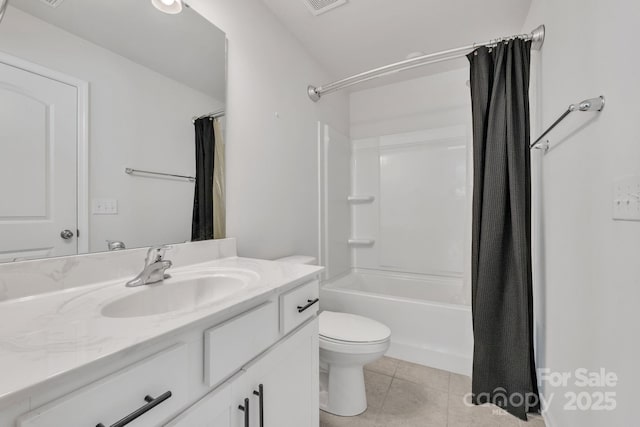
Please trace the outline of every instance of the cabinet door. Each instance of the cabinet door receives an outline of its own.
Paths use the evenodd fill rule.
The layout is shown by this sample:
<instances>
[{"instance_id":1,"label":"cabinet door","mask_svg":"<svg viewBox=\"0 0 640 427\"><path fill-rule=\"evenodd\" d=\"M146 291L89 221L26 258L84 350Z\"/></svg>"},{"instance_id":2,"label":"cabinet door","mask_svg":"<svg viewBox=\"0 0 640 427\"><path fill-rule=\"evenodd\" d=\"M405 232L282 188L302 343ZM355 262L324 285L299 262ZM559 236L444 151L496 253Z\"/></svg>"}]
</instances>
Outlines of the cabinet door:
<instances>
[{"instance_id":1,"label":"cabinet door","mask_svg":"<svg viewBox=\"0 0 640 427\"><path fill-rule=\"evenodd\" d=\"M250 376L250 373L243 370L243 375L232 383L232 398L230 422L230 427L256 427L260 426L256 422L252 422L251 417L257 408L257 400L253 399L252 392L252 384L253 382ZM249 418L245 417L248 412Z\"/></svg>"},{"instance_id":2,"label":"cabinet door","mask_svg":"<svg viewBox=\"0 0 640 427\"><path fill-rule=\"evenodd\" d=\"M231 427L232 413L234 409L232 407L233 399L232 390L235 381L239 381L240 374L209 393L182 413L177 417L164 426L167 427Z\"/></svg>"},{"instance_id":3,"label":"cabinet door","mask_svg":"<svg viewBox=\"0 0 640 427\"><path fill-rule=\"evenodd\" d=\"M261 427L260 420L261 412L260 398L262 397L263 427L317 427L319 423L318 370L318 322L316 318L293 334L290 338L279 344L254 364L248 367L247 372L251 387L248 391L250 395L251 419L250 427ZM261 384L263 396L256 395L254 391L259 392ZM237 427L245 427L242 423Z\"/></svg>"}]
</instances>

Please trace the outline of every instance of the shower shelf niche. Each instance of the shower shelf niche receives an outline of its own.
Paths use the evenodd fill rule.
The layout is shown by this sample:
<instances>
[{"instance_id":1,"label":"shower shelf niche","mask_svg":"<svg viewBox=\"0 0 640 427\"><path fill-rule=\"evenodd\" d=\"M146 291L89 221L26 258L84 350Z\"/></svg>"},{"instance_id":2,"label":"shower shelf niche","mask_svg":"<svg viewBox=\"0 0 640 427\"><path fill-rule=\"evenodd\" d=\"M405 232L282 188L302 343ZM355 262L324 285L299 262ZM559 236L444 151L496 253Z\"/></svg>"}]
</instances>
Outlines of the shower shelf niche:
<instances>
[{"instance_id":1,"label":"shower shelf niche","mask_svg":"<svg viewBox=\"0 0 640 427\"><path fill-rule=\"evenodd\" d=\"M373 246L375 243L375 239L349 239L348 242L349 246L356 247L364 247Z\"/></svg>"},{"instance_id":2,"label":"shower shelf niche","mask_svg":"<svg viewBox=\"0 0 640 427\"><path fill-rule=\"evenodd\" d=\"M360 204L371 203L375 200L375 196L369 195L351 195L353 196L348 196L348 202L352 204Z\"/></svg>"}]
</instances>

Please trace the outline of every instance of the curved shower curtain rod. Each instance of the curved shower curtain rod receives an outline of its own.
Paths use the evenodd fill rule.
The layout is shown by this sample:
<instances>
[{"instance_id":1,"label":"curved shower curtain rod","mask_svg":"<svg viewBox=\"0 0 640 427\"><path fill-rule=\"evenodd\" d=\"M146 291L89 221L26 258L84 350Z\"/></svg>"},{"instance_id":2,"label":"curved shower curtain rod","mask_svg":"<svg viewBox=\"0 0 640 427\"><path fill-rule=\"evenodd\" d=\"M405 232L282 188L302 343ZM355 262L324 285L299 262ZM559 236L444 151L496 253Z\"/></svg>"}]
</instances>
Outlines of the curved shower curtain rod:
<instances>
[{"instance_id":1,"label":"curved shower curtain rod","mask_svg":"<svg viewBox=\"0 0 640 427\"><path fill-rule=\"evenodd\" d=\"M312 85L308 86L307 91L310 99L316 102L324 95L357 84L397 72L419 67L464 56L478 47L487 46L489 47L494 46L498 43L518 38L524 40L532 40L532 49L536 50L540 50L544 42L545 34L545 29L544 25L540 25L529 34L524 34L516 35L494 39L488 41L425 55L391 64L351 76L341 80L317 87Z\"/></svg>"}]
</instances>

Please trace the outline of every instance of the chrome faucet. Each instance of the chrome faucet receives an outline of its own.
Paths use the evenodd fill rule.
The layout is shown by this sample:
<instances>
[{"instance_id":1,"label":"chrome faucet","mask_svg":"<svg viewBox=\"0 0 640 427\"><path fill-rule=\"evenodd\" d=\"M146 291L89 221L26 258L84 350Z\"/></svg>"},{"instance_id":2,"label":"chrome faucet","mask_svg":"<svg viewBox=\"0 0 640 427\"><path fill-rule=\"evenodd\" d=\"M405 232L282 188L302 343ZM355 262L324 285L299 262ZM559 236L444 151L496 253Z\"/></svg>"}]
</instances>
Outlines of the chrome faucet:
<instances>
[{"instance_id":1,"label":"chrome faucet","mask_svg":"<svg viewBox=\"0 0 640 427\"><path fill-rule=\"evenodd\" d=\"M126 287L135 287L160 282L170 277L165 271L172 266L172 262L168 260L164 260L165 253L167 249L171 249L171 247L163 245L164 246L155 246L148 249L144 269L132 280L126 283Z\"/></svg>"},{"instance_id":2,"label":"chrome faucet","mask_svg":"<svg viewBox=\"0 0 640 427\"><path fill-rule=\"evenodd\" d=\"M110 251L115 251L127 249L125 243L121 241L107 240L106 240L109 252Z\"/></svg>"}]
</instances>

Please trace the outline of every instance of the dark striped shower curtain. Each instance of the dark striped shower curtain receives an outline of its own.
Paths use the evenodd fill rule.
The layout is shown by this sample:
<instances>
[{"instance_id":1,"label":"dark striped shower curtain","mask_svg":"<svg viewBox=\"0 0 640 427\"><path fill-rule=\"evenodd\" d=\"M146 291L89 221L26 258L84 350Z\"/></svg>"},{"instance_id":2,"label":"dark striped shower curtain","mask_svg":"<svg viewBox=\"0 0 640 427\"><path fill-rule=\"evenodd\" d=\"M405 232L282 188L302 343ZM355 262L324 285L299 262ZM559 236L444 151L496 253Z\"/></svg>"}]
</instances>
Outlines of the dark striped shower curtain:
<instances>
[{"instance_id":1,"label":"dark striped shower curtain","mask_svg":"<svg viewBox=\"0 0 640 427\"><path fill-rule=\"evenodd\" d=\"M214 129L213 120L208 117L198 118L194 123L195 131L196 177L192 218L192 232L191 241L209 240L214 238L214 165L215 147L216 141Z\"/></svg>"},{"instance_id":2,"label":"dark striped shower curtain","mask_svg":"<svg viewBox=\"0 0 640 427\"><path fill-rule=\"evenodd\" d=\"M531 245L529 90L530 41L515 39L506 43L502 42L492 48L482 47L469 54L472 96L474 173L472 241L472 300L474 343L472 392L475 404L493 403L525 421L527 412L539 412L539 404L533 345L533 327Z\"/></svg>"}]
</instances>

